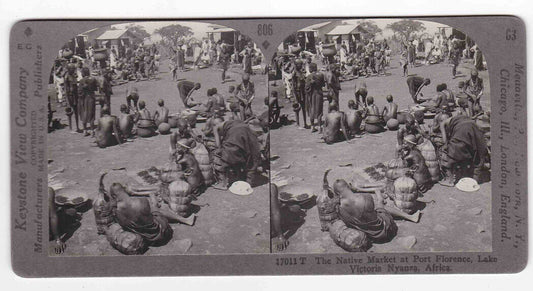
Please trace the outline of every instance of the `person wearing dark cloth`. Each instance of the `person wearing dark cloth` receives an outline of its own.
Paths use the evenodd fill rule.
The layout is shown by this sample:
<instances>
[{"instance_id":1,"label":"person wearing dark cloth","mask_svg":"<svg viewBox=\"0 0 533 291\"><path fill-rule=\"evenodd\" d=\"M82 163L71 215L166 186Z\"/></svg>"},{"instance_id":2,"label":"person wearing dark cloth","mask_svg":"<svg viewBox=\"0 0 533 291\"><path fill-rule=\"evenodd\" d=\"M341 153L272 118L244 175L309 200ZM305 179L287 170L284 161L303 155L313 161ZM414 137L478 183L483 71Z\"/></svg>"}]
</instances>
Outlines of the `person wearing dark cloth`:
<instances>
[{"instance_id":1,"label":"person wearing dark cloth","mask_svg":"<svg viewBox=\"0 0 533 291\"><path fill-rule=\"evenodd\" d=\"M471 71L471 78L466 82L465 87L465 92L469 97L468 99L469 103L469 107L473 116L481 112L482 110L480 103L481 96L484 88L483 81L478 75L478 71L475 69Z\"/></svg>"},{"instance_id":2,"label":"person wearing dark cloth","mask_svg":"<svg viewBox=\"0 0 533 291\"><path fill-rule=\"evenodd\" d=\"M305 74L303 66L303 62L300 58L295 61L295 69L293 79L294 89L294 93L297 105L295 105L296 123L298 127L300 127L299 112L302 111L302 116L304 128L308 128L307 122L305 88Z\"/></svg>"},{"instance_id":3,"label":"person wearing dark cloth","mask_svg":"<svg viewBox=\"0 0 533 291\"><path fill-rule=\"evenodd\" d=\"M282 206L280 202L279 197L277 185L272 183L270 193L270 209L271 241L271 249L279 252L283 251L288 247L289 243L288 239L284 235L282 227Z\"/></svg>"},{"instance_id":4,"label":"person wearing dark cloth","mask_svg":"<svg viewBox=\"0 0 533 291\"><path fill-rule=\"evenodd\" d=\"M487 155L487 145L483 133L472 119L467 116L461 115L457 115L441 122L440 127L444 145L441 149L441 166L445 178L439 182L443 185L453 187L458 179L467 176L472 176L479 184L481 172ZM473 168L473 173L469 173L464 170L469 166Z\"/></svg>"},{"instance_id":5,"label":"person wearing dark cloth","mask_svg":"<svg viewBox=\"0 0 533 291\"><path fill-rule=\"evenodd\" d=\"M176 54L176 61L177 69L181 71L184 71L185 65L185 53L180 44L178 44L178 48Z\"/></svg>"},{"instance_id":6,"label":"person wearing dark cloth","mask_svg":"<svg viewBox=\"0 0 533 291\"><path fill-rule=\"evenodd\" d=\"M335 64L330 64L325 75L326 79L326 83L328 91L329 91L328 98L329 104L333 101L335 101L338 105L339 103L339 92L341 89L340 81L339 81L337 69Z\"/></svg>"},{"instance_id":7,"label":"person wearing dark cloth","mask_svg":"<svg viewBox=\"0 0 533 291\"><path fill-rule=\"evenodd\" d=\"M457 42L452 42L452 47L450 53L450 60L453 66L452 69L452 74L453 78L456 78L457 70L457 68L459 64L461 56L461 50L458 46Z\"/></svg>"},{"instance_id":8,"label":"person wearing dark cloth","mask_svg":"<svg viewBox=\"0 0 533 291\"><path fill-rule=\"evenodd\" d=\"M82 70L82 74L83 78L79 82L79 86L78 86L81 98L83 105L81 113L81 117L82 121L83 129L85 136L89 136L90 134L87 128L88 123L92 133L94 137L95 118L96 104L95 93L98 89L98 83L96 79L90 76L90 71L86 66Z\"/></svg>"},{"instance_id":9,"label":"person wearing dark cloth","mask_svg":"<svg viewBox=\"0 0 533 291\"><path fill-rule=\"evenodd\" d=\"M251 103L255 96L255 90L254 83L250 81L250 75L246 72L242 77L242 82L236 88L235 96L239 101L240 108L241 120L245 120L252 116L253 114Z\"/></svg>"},{"instance_id":10,"label":"person wearing dark cloth","mask_svg":"<svg viewBox=\"0 0 533 291\"><path fill-rule=\"evenodd\" d=\"M110 99L112 94L113 94L112 85L111 81L112 81L111 71L106 71L103 76L102 88L101 90L104 95L104 101L101 107L102 109L104 105L107 105L109 109L110 113L111 111L111 103Z\"/></svg>"},{"instance_id":11,"label":"person wearing dark cloth","mask_svg":"<svg viewBox=\"0 0 533 291\"><path fill-rule=\"evenodd\" d=\"M76 132L80 132L79 125L79 109L78 102L79 104L78 90L78 86L76 70L75 59L72 59L73 62L67 65L67 71L64 78L65 80L65 88L67 100L67 107L71 108L67 114L69 121L69 129L72 130L72 121L71 118L73 113L76 125Z\"/></svg>"},{"instance_id":12,"label":"person wearing dark cloth","mask_svg":"<svg viewBox=\"0 0 533 291\"><path fill-rule=\"evenodd\" d=\"M229 48L225 41L222 41L222 43L220 46L220 50L221 52L219 62L220 62L220 66L222 70L221 79L221 83L225 83L226 77L226 71L228 70L228 66L230 57Z\"/></svg>"},{"instance_id":13,"label":"person wearing dark cloth","mask_svg":"<svg viewBox=\"0 0 533 291\"><path fill-rule=\"evenodd\" d=\"M361 86L357 89L357 83L354 88L355 92L354 94L355 96L356 105L356 109L359 109L359 106L366 107L367 105L366 96L367 98L368 92L367 87L365 82L363 82L359 85Z\"/></svg>"},{"instance_id":14,"label":"person wearing dark cloth","mask_svg":"<svg viewBox=\"0 0 533 291\"><path fill-rule=\"evenodd\" d=\"M178 82L177 85L180 97L183 103L186 108L190 108L198 104L194 103L194 99L191 97L193 92L197 91L201 88L201 84L199 83L195 83L191 81L184 80Z\"/></svg>"},{"instance_id":15,"label":"person wearing dark cloth","mask_svg":"<svg viewBox=\"0 0 533 291\"><path fill-rule=\"evenodd\" d=\"M345 180L336 180L333 187L334 192L340 196L340 204L338 212L341 219L348 227L362 231L366 234L372 242L382 243L391 241L397 233L397 226L393 219L392 215L384 208L383 199L379 192L376 196L378 201L378 205L374 205L374 200L370 194L353 192Z\"/></svg>"},{"instance_id":16,"label":"person wearing dark cloth","mask_svg":"<svg viewBox=\"0 0 533 291\"><path fill-rule=\"evenodd\" d=\"M407 78L407 85L409 89L410 94L415 104L416 103L420 103L417 97L419 94L422 98L423 94L421 92L422 88L430 84L430 80L429 78L425 78L418 76L411 76Z\"/></svg>"},{"instance_id":17,"label":"person wearing dark cloth","mask_svg":"<svg viewBox=\"0 0 533 291\"><path fill-rule=\"evenodd\" d=\"M323 105L324 101L323 96L323 92L322 88L325 84L325 79L323 74L317 72L317 64L312 62L309 66L310 74L306 78L305 86L306 96L306 101L307 111L311 122L312 132L318 131L315 121L317 122L320 129L319 133L322 133L322 127Z\"/></svg>"},{"instance_id":18,"label":"person wearing dark cloth","mask_svg":"<svg viewBox=\"0 0 533 291\"><path fill-rule=\"evenodd\" d=\"M213 131L217 148L214 154L214 167L218 182L217 188L222 189L227 189L229 183L228 174L231 169L242 177L245 174L247 182L251 185L261 160L260 145L257 137L247 124L241 121L235 120L230 120L217 124Z\"/></svg>"},{"instance_id":19,"label":"person wearing dark cloth","mask_svg":"<svg viewBox=\"0 0 533 291\"><path fill-rule=\"evenodd\" d=\"M265 97L264 102L267 107L268 105L268 110L261 114L262 116L259 117L260 120L268 120L269 125L276 125L278 124L282 106L279 105L278 95L277 91L272 91L271 96L272 97ZM268 117L263 115L268 114Z\"/></svg>"}]
</instances>

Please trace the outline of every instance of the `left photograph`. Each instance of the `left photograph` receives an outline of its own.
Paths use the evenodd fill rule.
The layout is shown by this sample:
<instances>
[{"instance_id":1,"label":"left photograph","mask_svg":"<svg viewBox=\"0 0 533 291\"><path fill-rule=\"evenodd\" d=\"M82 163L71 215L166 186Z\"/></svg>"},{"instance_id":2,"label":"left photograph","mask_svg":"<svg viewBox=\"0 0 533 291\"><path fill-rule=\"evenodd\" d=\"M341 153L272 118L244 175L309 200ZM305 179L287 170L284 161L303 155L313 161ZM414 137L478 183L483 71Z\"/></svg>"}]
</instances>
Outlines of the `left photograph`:
<instances>
[{"instance_id":1,"label":"left photograph","mask_svg":"<svg viewBox=\"0 0 533 291\"><path fill-rule=\"evenodd\" d=\"M184 21L134 22L98 27L72 36L63 44L58 44L58 54L51 69L48 88L48 179L50 236L49 256L169 255L186 254L241 254L270 252L269 149L269 105L265 59L262 52L250 38L231 28L208 23Z\"/></svg>"}]
</instances>

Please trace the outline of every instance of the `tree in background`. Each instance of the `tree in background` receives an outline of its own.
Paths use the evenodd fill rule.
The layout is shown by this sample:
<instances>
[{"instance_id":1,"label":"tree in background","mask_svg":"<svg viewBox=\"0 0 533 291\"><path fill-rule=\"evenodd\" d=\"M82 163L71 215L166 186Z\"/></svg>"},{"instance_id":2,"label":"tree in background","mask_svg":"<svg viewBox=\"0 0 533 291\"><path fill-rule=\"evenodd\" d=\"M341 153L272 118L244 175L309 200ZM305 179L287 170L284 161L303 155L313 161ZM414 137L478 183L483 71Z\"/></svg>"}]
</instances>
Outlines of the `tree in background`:
<instances>
[{"instance_id":1,"label":"tree in background","mask_svg":"<svg viewBox=\"0 0 533 291\"><path fill-rule=\"evenodd\" d=\"M398 34L402 36L405 40L409 40L411 35L414 33L423 31L426 29L423 23L418 21L408 20L401 20L393 23L389 24L388 24L386 28L391 30L396 34Z\"/></svg>"},{"instance_id":2,"label":"tree in background","mask_svg":"<svg viewBox=\"0 0 533 291\"><path fill-rule=\"evenodd\" d=\"M193 33L190 27L184 26L177 24L171 24L173 25L166 26L158 29L153 32L161 35L162 38L176 45L178 41L182 39L190 36L194 34Z\"/></svg>"},{"instance_id":3,"label":"tree in background","mask_svg":"<svg viewBox=\"0 0 533 291\"><path fill-rule=\"evenodd\" d=\"M357 23L360 28L365 31L366 31L366 38L370 38L371 39L375 37L382 34L382 30L376 25L374 21L368 20L359 20Z\"/></svg>"},{"instance_id":4,"label":"tree in background","mask_svg":"<svg viewBox=\"0 0 533 291\"><path fill-rule=\"evenodd\" d=\"M134 41L134 43L142 43L145 38L150 37L150 35L145 29L143 26L135 24L132 23L125 27L125 29L131 33L136 36L137 40L138 41Z\"/></svg>"}]
</instances>

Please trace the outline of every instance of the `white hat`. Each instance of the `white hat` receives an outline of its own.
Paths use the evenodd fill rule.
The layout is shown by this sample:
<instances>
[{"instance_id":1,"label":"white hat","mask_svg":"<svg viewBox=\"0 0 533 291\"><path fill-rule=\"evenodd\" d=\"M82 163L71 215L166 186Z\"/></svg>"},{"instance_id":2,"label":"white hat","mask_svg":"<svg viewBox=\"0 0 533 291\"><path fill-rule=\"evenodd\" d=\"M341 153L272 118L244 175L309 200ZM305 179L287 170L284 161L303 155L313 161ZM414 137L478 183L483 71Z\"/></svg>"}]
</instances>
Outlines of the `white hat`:
<instances>
[{"instance_id":1,"label":"white hat","mask_svg":"<svg viewBox=\"0 0 533 291\"><path fill-rule=\"evenodd\" d=\"M229 189L232 193L237 195L244 196L250 195L253 191L251 185L246 182L242 181L236 181L231 185Z\"/></svg>"},{"instance_id":2,"label":"white hat","mask_svg":"<svg viewBox=\"0 0 533 291\"><path fill-rule=\"evenodd\" d=\"M456 185L456 188L464 192L474 192L480 189L480 187L476 180L466 177L461 179L460 179Z\"/></svg>"}]
</instances>

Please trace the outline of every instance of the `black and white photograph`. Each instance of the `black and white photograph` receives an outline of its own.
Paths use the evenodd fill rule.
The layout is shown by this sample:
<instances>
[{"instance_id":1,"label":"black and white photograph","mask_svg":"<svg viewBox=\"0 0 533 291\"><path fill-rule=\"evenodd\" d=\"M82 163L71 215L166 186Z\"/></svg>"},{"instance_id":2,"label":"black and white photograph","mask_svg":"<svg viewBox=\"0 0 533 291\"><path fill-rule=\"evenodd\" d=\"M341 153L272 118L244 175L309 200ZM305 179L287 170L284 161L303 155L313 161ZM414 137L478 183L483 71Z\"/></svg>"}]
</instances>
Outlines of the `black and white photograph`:
<instances>
[{"instance_id":1,"label":"black and white photograph","mask_svg":"<svg viewBox=\"0 0 533 291\"><path fill-rule=\"evenodd\" d=\"M489 67L475 39L451 26L429 21L406 19L338 19L307 26L287 36L271 61L269 73L269 93L277 109L271 120L271 171L272 251L284 253L335 253L358 252L392 253L405 252L488 252L492 251L491 190L491 147L490 136L491 96L489 78Z\"/></svg>"},{"instance_id":2,"label":"black and white photograph","mask_svg":"<svg viewBox=\"0 0 533 291\"><path fill-rule=\"evenodd\" d=\"M249 37L232 28L203 22L183 21L141 21L97 27L74 36L66 43L57 47L58 52L48 81L48 181L50 237L50 256L170 255L191 254L238 254L270 252L269 240L268 127L268 103L266 66L262 52Z\"/></svg>"}]
</instances>

